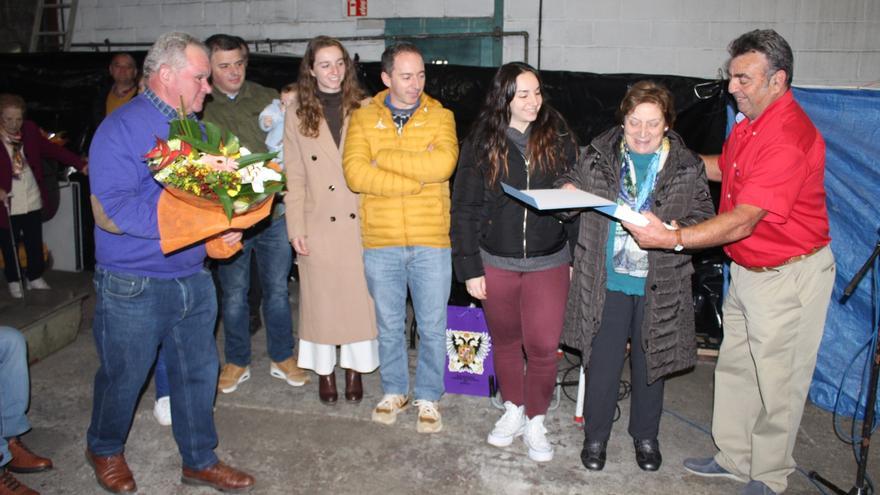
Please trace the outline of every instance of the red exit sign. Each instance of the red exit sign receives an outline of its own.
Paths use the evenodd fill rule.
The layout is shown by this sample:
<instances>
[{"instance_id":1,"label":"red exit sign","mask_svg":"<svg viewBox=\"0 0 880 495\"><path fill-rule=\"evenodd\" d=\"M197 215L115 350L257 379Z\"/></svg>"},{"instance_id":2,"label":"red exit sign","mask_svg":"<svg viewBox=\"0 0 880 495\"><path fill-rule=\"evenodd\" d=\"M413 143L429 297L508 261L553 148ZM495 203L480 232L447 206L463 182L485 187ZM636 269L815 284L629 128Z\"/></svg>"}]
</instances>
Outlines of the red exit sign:
<instances>
[{"instance_id":1,"label":"red exit sign","mask_svg":"<svg viewBox=\"0 0 880 495\"><path fill-rule=\"evenodd\" d=\"M367 0L347 0L348 10L348 16L352 17L356 17L367 16Z\"/></svg>"}]
</instances>

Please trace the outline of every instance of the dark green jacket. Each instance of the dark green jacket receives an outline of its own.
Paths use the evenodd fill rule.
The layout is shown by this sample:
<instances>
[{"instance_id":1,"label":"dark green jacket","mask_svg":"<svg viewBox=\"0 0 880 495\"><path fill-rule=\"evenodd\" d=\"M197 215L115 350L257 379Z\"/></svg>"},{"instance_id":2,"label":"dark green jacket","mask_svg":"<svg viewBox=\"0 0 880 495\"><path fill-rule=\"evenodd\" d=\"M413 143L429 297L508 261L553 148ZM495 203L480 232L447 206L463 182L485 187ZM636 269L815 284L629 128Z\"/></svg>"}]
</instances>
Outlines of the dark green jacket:
<instances>
[{"instance_id":1,"label":"dark green jacket","mask_svg":"<svg viewBox=\"0 0 880 495\"><path fill-rule=\"evenodd\" d=\"M246 80L235 99L230 99L214 85L212 89L212 94L207 97L204 106L203 121L214 123L224 130L229 131L239 137L240 143L254 153L267 152L265 141L266 133L260 129L258 119L262 110L275 99L279 97L277 91Z\"/></svg>"}]
</instances>

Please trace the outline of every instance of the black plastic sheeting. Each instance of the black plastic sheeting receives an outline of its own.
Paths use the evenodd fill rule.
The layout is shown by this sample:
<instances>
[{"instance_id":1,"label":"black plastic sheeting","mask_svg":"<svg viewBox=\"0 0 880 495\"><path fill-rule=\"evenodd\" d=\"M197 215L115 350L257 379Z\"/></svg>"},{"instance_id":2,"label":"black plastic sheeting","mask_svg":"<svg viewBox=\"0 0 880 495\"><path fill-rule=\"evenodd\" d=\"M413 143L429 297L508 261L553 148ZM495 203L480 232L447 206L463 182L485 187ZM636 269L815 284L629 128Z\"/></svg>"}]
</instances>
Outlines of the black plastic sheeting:
<instances>
[{"instance_id":1,"label":"black plastic sheeting","mask_svg":"<svg viewBox=\"0 0 880 495\"><path fill-rule=\"evenodd\" d=\"M693 150L703 153L719 153L725 136L726 122L726 107L718 82L701 79L675 76L656 76L633 74L606 75L560 71L541 71L545 99L563 114L576 134L580 145L588 144L590 139L616 123L615 112L628 87L639 80L652 79L666 85L675 96L677 117L675 128ZM459 136L466 135L482 104L484 96L491 83L496 68L431 65L426 68L427 75L426 92L439 100L455 113ZM379 75L381 70L378 63L361 64L362 79L372 93L383 88ZM711 98L701 99L696 96L695 85L701 91L715 93Z\"/></svg>"},{"instance_id":2,"label":"black plastic sheeting","mask_svg":"<svg viewBox=\"0 0 880 495\"><path fill-rule=\"evenodd\" d=\"M605 75L562 71L542 71L545 99L565 116L582 146L588 144L591 138L617 123L615 113L622 97L631 84L644 79L652 79L666 85L675 96L677 117L674 129L683 136L690 149L702 153L719 153L723 143L727 121L726 98L723 82L696 78L664 75L622 74ZM95 101L110 82L108 72L111 56L105 52L67 52L69 53L0 54L0 91L20 94L28 104L27 117L51 132L65 131L69 140L68 148L84 153L95 126L92 110ZM425 91L454 112L460 139L466 135L476 117L496 68L441 65L428 65ZM704 345L716 346L721 336L720 321L720 250L708 250L695 258L695 300L698 328ZM300 58L280 55L251 54L247 78L270 87L278 88L296 80ZM364 86L372 94L384 88L380 78L381 67L378 62L358 63L357 71ZM131 52L140 65L146 52ZM467 297L454 291L453 299ZM86 266L91 267L94 261L87 259Z\"/></svg>"},{"instance_id":3,"label":"black plastic sheeting","mask_svg":"<svg viewBox=\"0 0 880 495\"><path fill-rule=\"evenodd\" d=\"M685 139L689 147L700 153L716 153L720 151L726 127L725 95L719 82L696 78L658 75L624 74L606 75L560 71L542 71L547 101L562 112L576 133L580 144L585 146L592 137L616 123L614 115L619 102L629 85L641 79L653 79L666 85L675 94L677 117L675 128ZM53 131L65 130L70 138L70 147L79 152L83 137L91 131L91 109L102 88L109 84L107 72L111 56L103 51L33 54L0 54L0 91L20 94L28 102L28 116L46 129ZM494 68L435 65L428 65L426 91L455 113L459 136L464 137L477 114L494 72ZM295 79L301 58L288 56L251 54L248 72L249 79L277 89ZM371 94L383 89L378 62L359 63L358 69L361 80ZM713 95L703 100L698 97L695 89ZM145 52L132 52L140 64Z\"/></svg>"}]
</instances>

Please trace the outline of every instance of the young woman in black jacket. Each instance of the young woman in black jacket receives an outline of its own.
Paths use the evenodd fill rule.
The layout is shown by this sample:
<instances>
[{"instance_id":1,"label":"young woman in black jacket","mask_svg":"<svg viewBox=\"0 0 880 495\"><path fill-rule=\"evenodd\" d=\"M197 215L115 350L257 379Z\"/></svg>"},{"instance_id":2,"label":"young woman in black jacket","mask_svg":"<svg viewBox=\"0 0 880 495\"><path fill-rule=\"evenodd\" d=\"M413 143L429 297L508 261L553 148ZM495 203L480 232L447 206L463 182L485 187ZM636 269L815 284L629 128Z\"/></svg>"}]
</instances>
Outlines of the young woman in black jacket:
<instances>
[{"instance_id":1,"label":"young woman in black jacket","mask_svg":"<svg viewBox=\"0 0 880 495\"><path fill-rule=\"evenodd\" d=\"M502 192L501 181L519 189L549 188L575 164L577 148L572 134L562 116L543 101L541 78L534 68L522 63L508 63L498 70L474 128L462 146L452 198L452 247L456 277L465 282L470 295L482 301L494 349L494 365L506 411L488 436L488 443L501 447L510 445L516 436L523 435L530 458L536 461L551 461L554 451L546 438L544 419L556 381L556 352L559 342L569 284L571 255L569 247L575 240L572 222L567 225L548 213L531 210ZM528 359L527 368L524 361L523 348Z\"/></svg>"}]
</instances>

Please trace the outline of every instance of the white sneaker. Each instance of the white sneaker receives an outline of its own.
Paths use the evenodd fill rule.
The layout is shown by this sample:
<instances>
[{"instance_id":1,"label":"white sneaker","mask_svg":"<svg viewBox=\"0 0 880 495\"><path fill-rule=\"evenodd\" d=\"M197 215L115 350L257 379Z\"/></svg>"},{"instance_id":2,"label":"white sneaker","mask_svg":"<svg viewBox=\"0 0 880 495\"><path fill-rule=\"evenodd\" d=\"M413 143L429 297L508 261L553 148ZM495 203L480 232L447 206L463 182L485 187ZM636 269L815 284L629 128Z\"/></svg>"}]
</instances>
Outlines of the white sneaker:
<instances>
[{"instance_id":1,"label":"white sneaker","mask_svg":"<svg viewBox=\"0 0 880 495\"><path fill-rule=\"evenodd\" d=\"M23 298L23 293L22 289L21 282L9 282L8 285L10 293L12 298L19 299Z\"/></svg>"},{"instance_id":2,"label":"white sneaker","mask_svg":"<svg viewBox=\"0 0 880 495\"><path fill-rule=\"evenodd\" d=\"M547 462L553 459L553 448L548 441L546 437L546 429L544 426L544 415L539 415L532 418L528 419L523 432L523 440L528 449L528 457L534 461L539 462Z\"/></svg>"},{"instance_id":3,"label":"white sneaker","mask_svg":"<svg viewBox=\"0 0 880 495\"><path fill-rule=\"evenodd\" d=\"M517 406L508 401L504 401L505 412L499 420L495 424L494 428L488 435L487 442L491 445L498 447L505 447L511 445L515 437L522 435L526 424L526 419L524 415L524 406Z\"/></svg>"},{"instance_id":4,"label":"white sneaker","mask_svg":"<svg viewBox=\"0 0 880 495\"><path fill-rule=\"evenodd\" d=\"M42 277L38 277L37 279L33 280L27 280L27 290L50 290L51 288L47 283Z\"/></svg>"},{"instance_id":5,"label":"white sneaker","mask_svg":"<svg viewBox=\"0 0 880 495\"><path fill-rule=\"evenodd\" d=\"M442 419L436 402L427 400L416 400L412 403L419 408L417 423L417 433L434 433L442 431Z\"/></svg>"},{"instance_id":6,"label":"white sneaker","mask_svg":"<svg viewBox=\"0 0 880 495\"><path fill-rule=\"evenodd\" d=\"M153 416L160 425L165 426L169 426L172 424L172 420L170 408L170 396L164 396L156 400L153 411Z\"/></svg>"}]
</instances>

